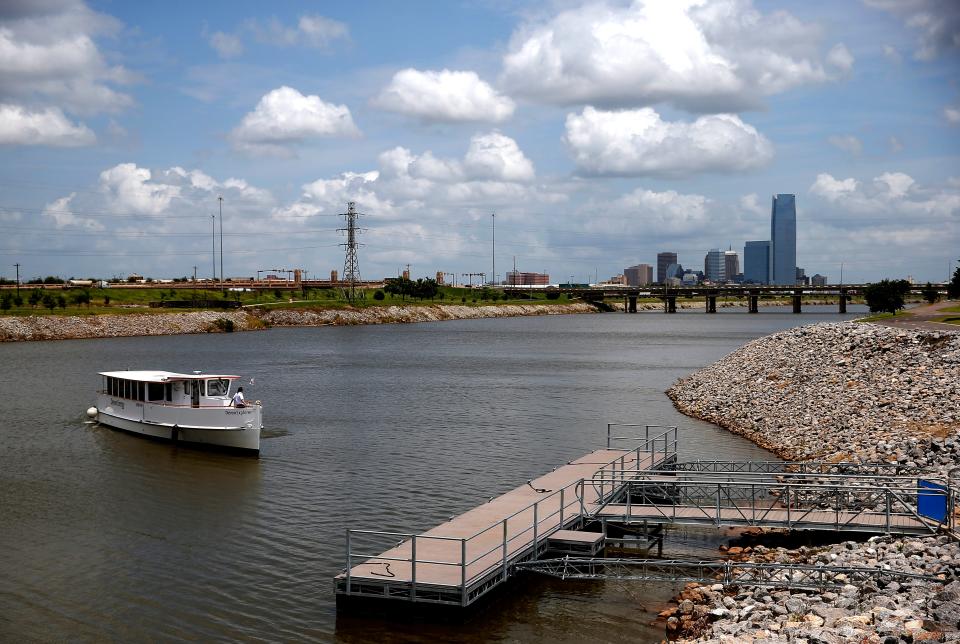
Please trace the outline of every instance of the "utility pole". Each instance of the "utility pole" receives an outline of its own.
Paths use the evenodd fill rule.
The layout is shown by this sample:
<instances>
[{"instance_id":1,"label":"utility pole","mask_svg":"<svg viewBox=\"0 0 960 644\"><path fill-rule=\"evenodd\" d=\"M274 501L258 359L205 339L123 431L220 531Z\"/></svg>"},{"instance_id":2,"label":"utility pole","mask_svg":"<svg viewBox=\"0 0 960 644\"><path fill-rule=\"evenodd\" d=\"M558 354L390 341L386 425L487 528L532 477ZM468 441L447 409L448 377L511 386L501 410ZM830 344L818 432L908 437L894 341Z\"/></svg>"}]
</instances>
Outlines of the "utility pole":
<instances>
[{"instance_id":1,"label":"utility pole","mask_svg":"<svg viewBox=\"0 0 960 644\"><path fill-rule=\"evenodd\" d=\"M341 213L346 222L346 227L337 230L347 234L347 242L340 245L346 249L343 275L341 280L349 283L349 290L344 289L348 300L353 301L357 295L357 284L361 282L357 254L357 248L363 245L356 242L356 235L363 231L357 227L357 219L363 214L356 212L355 202L349 201L347 213ZM363 295L361 290L360 295Z\"/></svg>"},{"instance_id":2,"label":"utility pole","mask_svg":"<svg viewBox=\"0 0 960 644\"><path fill-rule=\"evenodd\" d=\"M222 213L223 196L218 196L219 208L220 230L220 277L221 293L224 293L224 283L223 260L223 236Z\"/></svg>"},{"instance_id":3,"label":"utility pole","mask_svg":"<svg viewBox=\"0 0 960 644\"><path fill-rule=\"evenodd\" d=\"M193 299L195 302L196 298L196 290L197 270L197 266L193 266Z\"/></svg>"},{"instance_id":4,"label":"utility pole","mask_svg":"<svg viewBox=\"0 0 960 644\"><path fill-rule=\"evenodd\" d=\"M18 297L20 293L20 291L19 270L20 264L18 263L13 264L16 268L16 291Z\"/></svg>"},{"instance_id":5,"label":"utility pole","mask_svg":"<svg viewBox=\"0 0 960 644\"><path fill-rule=\"evenodd\" d=\"M212 229L211 236L212 252L212 256L213 282L215 283L217 278L216 269L216 242L215 235L216 223L216 219L215 215L211 214L211 223Z\"/></svg>"},{"instance_id":6,"label":"utility pole","mask_svg":"<svg viewBox=\"0 0 960 644\"><path fill-rule=\"evenodd\" d=\"M492 229L492 277L491 277L493 285L495 286L496 277L495 264L495 213L491 213Z\"/></svg>"}]
</instances>

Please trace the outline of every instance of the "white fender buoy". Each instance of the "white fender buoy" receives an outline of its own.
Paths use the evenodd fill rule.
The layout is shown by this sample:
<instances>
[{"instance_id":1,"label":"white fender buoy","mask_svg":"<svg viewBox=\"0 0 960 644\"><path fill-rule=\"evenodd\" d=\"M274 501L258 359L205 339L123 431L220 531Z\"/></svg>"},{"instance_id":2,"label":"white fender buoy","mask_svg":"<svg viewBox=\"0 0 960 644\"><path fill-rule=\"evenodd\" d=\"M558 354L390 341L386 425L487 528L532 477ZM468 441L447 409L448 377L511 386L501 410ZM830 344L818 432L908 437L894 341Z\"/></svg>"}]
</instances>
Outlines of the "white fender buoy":
<instances>
[{"instance_id":1,"label":"white fender buoy","mask_svg":"<svg viewBox=\"0 0 960 644\"><path fill-rule=\"evenodd\" d=\"M89 418L96 418L98 414L98 409L95 407L91 407L87 409L86 413Z\"/></svg>"}]
</instances>

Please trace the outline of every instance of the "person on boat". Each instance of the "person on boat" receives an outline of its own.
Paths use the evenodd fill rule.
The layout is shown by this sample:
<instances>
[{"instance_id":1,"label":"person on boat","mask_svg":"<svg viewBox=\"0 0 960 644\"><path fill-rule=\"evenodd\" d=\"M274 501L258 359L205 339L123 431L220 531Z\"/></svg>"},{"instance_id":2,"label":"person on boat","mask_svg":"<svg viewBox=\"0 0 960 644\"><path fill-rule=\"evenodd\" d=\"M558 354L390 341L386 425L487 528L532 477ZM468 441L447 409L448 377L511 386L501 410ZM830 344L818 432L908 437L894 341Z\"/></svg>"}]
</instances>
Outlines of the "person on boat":
<instances>
[{"instance_id":1,"label":"person on boat","mask_svg":"<svg viewBox=\"0 0 960 644\"><path fill-rule=\"evenodd\" d=\"M242 408L246 407L243 392L243 387L239 387L232 399L231 405L238 408Z\"/></svg>"}]
</instances>

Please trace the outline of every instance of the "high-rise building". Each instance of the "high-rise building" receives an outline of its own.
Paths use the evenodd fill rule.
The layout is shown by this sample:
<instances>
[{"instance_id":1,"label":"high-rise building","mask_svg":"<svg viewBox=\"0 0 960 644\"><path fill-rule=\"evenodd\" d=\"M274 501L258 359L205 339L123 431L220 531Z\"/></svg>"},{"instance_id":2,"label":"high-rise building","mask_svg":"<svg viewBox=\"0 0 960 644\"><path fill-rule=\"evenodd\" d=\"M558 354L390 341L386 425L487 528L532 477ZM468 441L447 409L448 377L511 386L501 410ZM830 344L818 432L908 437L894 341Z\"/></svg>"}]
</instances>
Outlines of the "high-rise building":
<instances>
[{"instance_id":1,"label":"high-rise building","mask_svg":"<svg viewBox=\"0 0 960 644\"><path fill-rule=\"evenodd\" d=\"M653 283L653 273L652 266L645 264L640 264L631 267L625 268L623 272L627 286L643 286Z\"/></svg>"},{"instance_id":2,"label":"high-rise building","mask_svg":"<svg viewBox=\"0 0 960 644\"><path fill-rule=\"evenodd\" d=\"M796 211L795 194L778 194L773 197L772 203L771 226L771 236L773 255L773 271L771 283L779 285L794 285L796 281Z\"/></svg>"},{"instance_id":3,"label":"high-rise building","mask_svg":"<svg viewBox=\"0 0 960 644\"><path fill-rule=\"evenodd\" d=\"M805 269L801 267L796 267L795 285L809 285L810 280L809 279L805 272Z\"/></svg>"},{"instance_id":4,"label":"high-rise building","mask_svg":"<svg viewBox=\"0 0 960 644\"><path fill-rule=\"evenodd\" d=\"M705 276L707 280L717 283L723 283L725 280L725 252L718 249L711 249L705 257L704 270Z\"/></svg>"},{"instance_id":5,"label":"high-rise building","mask_svg":"<svg viewBox=\"0 0 960 644\"><path fill-rule=\"evenodd\" d=\"M827 276L822 275L818 273L810 277L812 286L816 286L825 287L827 284Z\"/></svg>"},{"instance_id":6,"label":"high-rise building","mask_svg":"<svg viewBox=\"0 0 960 644\"><path fill-rule=\"evenodd\" d=\"M772 241L746 241L744 251L744 281L757 284L770 284L772 275Z\"/></svg>"},{"instance_id":7,"label":"high-rise building","mask_svg":"<svg viewBox=\"0 0 960 644\"><path fill-rule=\"evenodd\" d=\"M668 276L667 273L667 268L672 264L677 264L677 252L662 252L657 254L657 283L663 283Z\"/></svg>"},{"instance_id":8,"label":"high-rise building","mask_svg":"<svg viewBox=\"0 0 960 644\"><path fill-rule=\"evenodd\" d=\"M730 249L724 253L724 266L725 280L729 282L734 281L740 272L739 257L736 251Z\"/></svg>"}]
</instances>

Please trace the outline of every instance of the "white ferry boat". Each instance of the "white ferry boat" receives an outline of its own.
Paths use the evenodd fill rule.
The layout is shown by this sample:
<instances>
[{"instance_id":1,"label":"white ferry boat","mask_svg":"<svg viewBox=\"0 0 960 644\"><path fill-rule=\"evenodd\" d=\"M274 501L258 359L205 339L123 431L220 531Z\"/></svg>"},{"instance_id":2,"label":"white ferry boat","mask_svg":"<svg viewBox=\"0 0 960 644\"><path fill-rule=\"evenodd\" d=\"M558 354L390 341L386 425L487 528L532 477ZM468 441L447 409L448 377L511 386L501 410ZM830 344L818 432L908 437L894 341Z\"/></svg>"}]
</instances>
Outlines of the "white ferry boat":
<instances>
[{"instance_id":1,"label":"white ferry boat","mask_svg":"<svg viewBox=\"0 0 960 644\"><path fill-rule=\"evenodd\" d=\"M262 419L260 402L246 401L243 406L235 406L230 387L240 376L207 374L200 373L184 374L161 371L114 371L100 373L103 379L101 388L97 393L97 406L87 412L102 424L127 431L177 442L203 444L259 452L260 434Z\"/></svg>"}]
</instances>

